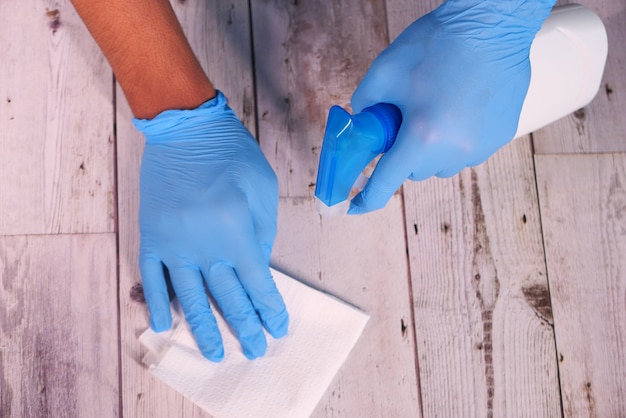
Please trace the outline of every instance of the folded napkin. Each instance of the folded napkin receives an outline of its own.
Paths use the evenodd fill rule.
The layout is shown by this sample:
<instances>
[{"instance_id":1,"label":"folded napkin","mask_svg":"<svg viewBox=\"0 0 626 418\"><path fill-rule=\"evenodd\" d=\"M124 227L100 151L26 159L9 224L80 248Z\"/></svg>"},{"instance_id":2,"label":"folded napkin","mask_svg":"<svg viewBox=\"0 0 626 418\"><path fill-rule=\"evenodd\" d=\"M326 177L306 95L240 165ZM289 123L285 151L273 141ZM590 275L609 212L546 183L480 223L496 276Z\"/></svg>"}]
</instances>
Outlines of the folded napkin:
<instances>
[{"instance_id":1,"label":"folded napkin","mask_svg":"<svg viewBox=\"0 0 626 418\"><path fill-rule=\"evenodd\" d=\"M152 373L216 418L261 417L309 417L359 337L369 317L362 312L328 295L313 289L279 272L271 270L277 285L283 297L290 315L289 333L286 337L276 340L267 334L268 348L265 356L251 361L244 356L238 342L219 314L217 320L223 336L225 358L219 363L212 363L202 356L186 323L178 311L171 331L158 334L149 329L140 336L140 342L149 350L143 360Z\"/></svg>"}]
</instances>

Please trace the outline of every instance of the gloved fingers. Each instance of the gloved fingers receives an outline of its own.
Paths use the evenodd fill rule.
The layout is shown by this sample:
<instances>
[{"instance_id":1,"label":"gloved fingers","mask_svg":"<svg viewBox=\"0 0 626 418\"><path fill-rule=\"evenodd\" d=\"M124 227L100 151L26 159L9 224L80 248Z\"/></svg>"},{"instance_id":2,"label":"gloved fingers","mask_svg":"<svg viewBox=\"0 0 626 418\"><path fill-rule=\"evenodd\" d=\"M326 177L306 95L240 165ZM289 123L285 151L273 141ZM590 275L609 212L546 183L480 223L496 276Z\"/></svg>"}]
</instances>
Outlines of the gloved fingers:
<instances>
[{"instance_id":1,"label":"gloved fingers","mask_svg":"<svg viewBox=\"0 0 626 418\"><path fill-rule=\"evenodd\" d=\"M224 263L218 263L202 271L210 292L222 311L225 319L233 330L240 342L243 352L247 358L252 359L263 356L267 348L267 344L260 320L233 269Z\"/></svg>"},{"instance_id":2,"label":"gloved fingers","mask_svg":"<svg viewBox=\"0 0 626 418\"><path fill-rule=\"evenodd\" d=\"M421 151L414 169L408 178L414 181L422 181L434 176L443 178L455 175L466 166L453 157L458 153L454 150L434 145L425 147Z\"/></svg>"},{"instance_id":3,"label":"gloved fingers","mask_svg":"<svg viewBox=\"0 0 626 418\"><path fill-rule=\"evenodd\" d=\"M397 140L390 150L382 156L370 178L362 191L353 198L350 204L350 208L347 214L362 214L383 208L393 195L400 187L410 174L413 161L419 159L415 149L410 143L410 139L405 137L408 135L404 125L399 131Z\"/></svg>"},{"instance_id":4,"label":"gloved fingers","mask_svg":"<svg viewBox=\"0 0 626 418\"><path fill-rule=\"evenodd\" d=\"M494 152L486 152L474 158L469 162L465 165L468 167L474 167L479 165L483 163L497 151L496 149Z\"/></svg>"},{"instance_id":5,"label":"gloved fingers","mask_svg":"<svg viewBox=\"0 0 626 418\"><path fill-rule=\"evenodd\" d=\"M457 174L465 168L466 168L466 164L461 165L463 166L454 166L454 167L441 170L435 174L436 177L443 178L448 178L453 176Z\"/></svg>"},{"instance_id":6,"label":"gloved fingers","mask_svg":"<svg viewBox=\"0 0 626 418\"><path fill-rule=\"evenodd\" d=\"M395 104L401 108L400 104L413 101L407 99L407 89L411 90L412 83L411 70L422 58L424 53L423 49L417 41L401 42L397 40L378 55L355 90L351 98L351 106L354 113L359 113L366 107L382 102Z\"/></svg>"},{"instance_id":7,"label":"gloved fingers","mask_svg":"<svg viewBox=\"0 0 626 418\"><path fill-rule=\"evenodd\" d=\"M376 58L355 90L351 98L351 106L354 114L361 112L364 108L381 102L398 104L399 99L406 96L406 90L410 84L408 63L399 62L395 53L390 53L389 50L385 50ZM408 55L415 55L415 50L407 51Z\"/></svg>"},{"instance_id":8,"label":"gloved fingers","mask_svg":"<svg viewBox=\"0 0 626 418\"><path fill-rule=\"evenodd\" d=\"M397 82L394 82L394 69L392 68L387 72L380 71L380 67L375 69L370 69L359 85L358 85L351 98L351 106L355 114L360 112L367 107L379 103L395 103L397 106L402 95Z\"/></svg>"},{"instance_id":9,"label":"gloved fingers","mask_svg":"<svg viewBox=\"0 0 626 418\"><path fill-rule=\"evenodd\" d=\"M421 169L411 173L408 178L412 181L422 181L430 178L434 176L439 171L435 171L438 170L433 168L427 170L422 167Z\"/></svg>"},{"instance_id":10,"label":"gloved fingers","mask_svg":"<svg viewBox=\"0 0 626 418\"><path fill-rule=\"evenodd\" d=\"M363 79L358 85L351 98L351 106L354 114L361 112L366 107L378 103L383 102L382 97L383 97L381 89L375 87L378 83L376 79L377 77L376 72L371 67Z\"/></svg>"},{"instance_id":11,"label":"gloved fingers","mask_svg":"<svg viewBox=\"0 0 626 418\"><path fill-rule=\"evenodd\" d=\"M267 331L275 338L279 338L287 334L288 329L289 317L285 304L277 288L269 269L269 265L266 261L262 250L255 241L251 240L240 250L241 254L245 254L245 259L241 260L235 267L235 271L241 283Z\"/></svg>"},{"instance_id":12,"label":"gloved fingers","mask_svg":"<svg viewBox=\"0 0 626 418\"><path fill-rule=\"evenodd\" d=\"M146 256L142 254L139 259L139 263L145 300L146 300L150 314L150 326L155 332L159 332L167 330L171 328L172 322L168 292L163 270L163 264L159 259Z\"/></svg>"},{"instance_id":13,"label":"gloved fingers","mask_svg":"<svg viewBox=\"0 0 626 418\"><path fill-rule=\"evenodd\" d=\"M201 274L197 269L191 268L181 268L171 269L170 267L169 272L174 290L200 350L205 357L211 361L218 362L222 360L224 355L222 340L215 318L210 308L208 299Z\"/></svg>"},{"instance_id":14,"label":"gloved fingers","mask_svg":"<svg viewBox=\"0 0 626 418\"><path fill-rule=\"evenodd\" d=\"M372 175L363 190L351 200L348 214L353 215L363 214L383 208L391 198L395 192L402 184L406 177L404 176L401 178L395 174L382 180L382 176L376 176Z\"/></svg>"}]
</instances>

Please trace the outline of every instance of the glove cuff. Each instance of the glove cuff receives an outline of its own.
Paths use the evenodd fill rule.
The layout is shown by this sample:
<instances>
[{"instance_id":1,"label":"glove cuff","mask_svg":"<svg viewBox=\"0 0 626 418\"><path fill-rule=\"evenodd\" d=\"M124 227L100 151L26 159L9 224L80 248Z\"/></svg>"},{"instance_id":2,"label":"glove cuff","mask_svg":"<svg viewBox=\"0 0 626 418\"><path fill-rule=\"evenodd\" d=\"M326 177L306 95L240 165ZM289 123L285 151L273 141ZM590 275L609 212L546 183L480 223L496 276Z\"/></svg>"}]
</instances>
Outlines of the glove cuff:
<instances>
[{"instance_id":1,"label":"glove cuff","mask_svg":"<svg viewBox=\"0 0 626 418\"><path fill-rule=\"evenodd\" d=\"M227 98L217 89L215 98L209 100L194 109L187 110L177 109L167 110L162 112L152 119L141 119L133 118L133 123L136 128L146 136L146 143L156 142L171 139L172 135L179 136L184 129L192 129L199 124L204 124L213 122L217 120L236 116L228 104Z\"/></svg>"}]
</instances>

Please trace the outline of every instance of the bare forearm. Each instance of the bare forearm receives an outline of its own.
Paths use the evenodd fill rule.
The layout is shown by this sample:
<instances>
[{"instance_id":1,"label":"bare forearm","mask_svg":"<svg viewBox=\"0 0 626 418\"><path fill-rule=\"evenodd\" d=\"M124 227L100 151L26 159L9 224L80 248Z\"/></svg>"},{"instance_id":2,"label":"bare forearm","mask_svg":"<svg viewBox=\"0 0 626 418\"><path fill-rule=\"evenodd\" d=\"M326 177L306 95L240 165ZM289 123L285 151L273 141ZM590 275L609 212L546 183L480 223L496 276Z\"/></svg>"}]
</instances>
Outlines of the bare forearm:
<instances>
[{"instance_id":1,"label":"bare forearm","mask_svg":"<svg viewBox=\"0 0 626 418\"><path fill-rule=\"evenodd\" d=\"M150 118L167 109L191 109L214 97L216 93L193 53L185 37L168 0L111 0L104 2L93 0L73 0L71 1L108 60L125 94L134 115L139 118Z\"/></svg>"}]
</instances>

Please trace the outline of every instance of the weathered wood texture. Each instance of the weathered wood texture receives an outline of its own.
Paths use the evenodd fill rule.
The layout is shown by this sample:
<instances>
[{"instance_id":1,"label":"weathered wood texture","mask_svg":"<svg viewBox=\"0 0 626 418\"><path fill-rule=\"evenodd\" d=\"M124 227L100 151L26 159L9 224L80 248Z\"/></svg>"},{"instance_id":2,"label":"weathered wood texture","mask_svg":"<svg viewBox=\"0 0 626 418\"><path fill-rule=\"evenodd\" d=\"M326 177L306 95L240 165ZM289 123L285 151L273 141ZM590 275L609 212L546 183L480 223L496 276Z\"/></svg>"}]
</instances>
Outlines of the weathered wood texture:
<instances>
[{"instance_id":1,"label":"weathered wood texture","mask_svg":"<svg viewBox=\"0 0 626 418\"><path fill-rule=\"evenodd\" d=\"M400 198L394 198L387 212L360 218L321 219L314 207L313 195L319 155L328 108L334 104L348 106L351 94L373 59L388 43L384 2L297 2L275 1L252 2L252 10L258 105L259 139L265 154L277 173L282 198L279 217L279 233L273 256L274 267L308 283L345 299L371 314L372 318L363 336L315 412L314 416L419 416L419 410L405 245Z\"/></svg>"},{"instance_id":2,"label":"weathered wood texture","mask_svg":"<svg viewBox=\"0 0 626 418\"><path fill-rule=\"evenodd\" d=\"M622 1L588 0L558 1L558 4L579 3L591 8L603 21L607 30L609 45L608 56L604 75L600 89L596 97L589 105L570 115L534 133L534 146L537 154L564 153L584 153L626 151L626 119L623 114L626 107L626 79L624 75L626 67L626 4Z\"/></svg>"},{"instance_id":3,"label":"weathered wood texture","mask_svg":"<svg viewBox=\"0 0 626 418\"><path fill-rule=\"evenodd\" d=\"M465 170L451 179L431 179L425 182L404 184L407 224L422 398L425 417L454 416L504 417L509 416L560 416L560 406L553 322L544 259L530 143L528 138L522 138L507 146L479 168Z\"/></svg>"},{"instance_id":4,"label":"weathered wood texture","mask_svg":"<svg viewBox=\"0 0 626 418\"><path fill-rule=\"evenodd\" d=\"M313 196L319 156L328 109L335 104L348 106L351 95L373 59L388 43L384 1L371 1L365 2L353 0L339 2L273 0L252 2L252 8L258 106L259 138L263 151L278 174L281 196Z\"/></svg>"},{"instance_id":5,"label":"weathered wood texture","mask_svg":"<svg viewBox=\"0 0 626 418\"><path fill-rule=\"evenodd\" d=\"M113 127L112 74L102 55L75 13L69 1L47 1L28 0L17 2L0 2L0 60L0 180L0 235L97 232L114 232L115 205L113 177L114 149Z\"/></svg>"},{"instance_id":6,"label":"weathered wood texture","mask_svg":"<svg viewBox=\"0 0 626 418\"><path fill-rule=\"evenodd\" d=\"M373 318L313 415L317 416L425 416L576 416L621 417L626 409L626 373L623 356L626 341L625 210L626 159L625 155L536 156L540 212L528 138L509 144L485 165L450 179L405 184L405 197L396 195L385 210L363 217L319 218L314 209L312 196L326 112L331 104L348 105L351 93L377 53L415 19L436 7L441 1L380 0L373 2L236 1L227 3L189 0L173 3L194 48L215 85L228 95L231 105L254 134L258 131L263 149L279 175L282 197L273 263L279 269L358 306ZM145 371L137 336L148 326L146 308L130 296L138 281L138 176L143 140L131 125L131 113L118 87L115 104L110 69L67 0L0 2L0 417L87 416L178 417L207 417L201 410ZM534 145L540 154L625 150L626 123L620 112L625 107L626 11L621 1L583 0L603 18L609 32L609 60L600 94L588 108L536 133ZM116 302L115 217L119 211L119 311ZM114 199L114 120L118 129L118 207ZM41 236L25 235L104 232L100 234ZM549 289L541 237L543 221Z\"/></svg>"},{"instance_id":7,"label":"weathered wood texture","mask_svg":"<svg viewBox=\"0 0 626 418\"><path fill-rule=\"evenodd\" d=\"M193 49L214 86L223 92L229 100L229 104L252 134L256 134L255 115L255 101L253 75L250 20L248 2L241 0L236 0L225 3L200 1L185 1L172 2L180 22Z\"/></svg>"},{"instance_id":8,"label":"weathered wood texture","mask_svg":"<svg viewBox=\"0 0 626 418\"><path fill-rule=\"evenodd\" d=\"M547 265L553 306L563 403L566 417L623 417L626 411L626 305L626 154L609 155L559 156L536 156L540 204L545 240Z\"/></svg>"},{"instance_id":9,"label":"weathered wood texture","mask_svg":"<svg viewBox=\"0 0 626 418\"><path fill-rule=\"evenodd\" d=\"M141 363L144 352L137 339L140 333L149 326L146 304L138 303L131 298L131 290L141 281L137 263L139 240L138 225L139 171L144 139L132 125L132 114L118 86L117 102L119 218L120 264L120 291L122 382L124 416L137 417L203 417L209 415L150 374ZM238 1L226 3L191 0L172 3L194 50L215 86L227 95L230 105L254 134L255 131L253 82L251 58L249 10L247 1Z\"/></svg>"},{"instance_id":10,"label":"weathered wood texture","mask_svg":"<svg viewBox=\"0 0 626 418\"><path fill-rule=\"evenodd\" d=\"M424 416L558 416L560 412L556 359L548 284L546 276L530 143L527 137L506 146L486 164L446 180L433 179L420 183L405 182L406 226L410 257L421 388ZM442 1L412 2L401 0L387 0L390 38L394 39L410 23L438 6Z\"/></svg>"},{"instance_id":11,"label":"weathered wood texture","mask_svg":"<svg viewBox=\"0 0 626 418\"><path fill-rule=\"evenodd\" d=\"M396 195L387 206L386 210L359 217L344 216L330 219L320 217L315 208L314 198L281 198L279 212L279 231L272 258L274 267L316 288L330 293L367 312L371 317L363 334L312 416L381 417L420 417L415 365L415 350L401 198Z\"/></svg>"},{"instance_id":12,"label":"weathered wood texture","mask_svg":"<svg viewBox=\"0 0 626 418\"><path fill-rule=\"evenodd\" d=\"M80 417L100 416L115 417L119 415L117 300L116 293L116 241L114 233L90 235L18 236L0 238L0 416L4 418L49 417L57 416Z\"/></svg>"},{"instance_id":13,"label":"weathered wood texture","mask_svg":"<svg viewBox=\"0 0 626 418\"><path fill-rule=\"evenodd\" d=\"M419 18L433 10L441 4L443 3L443 0L425 0L417 2L412 0L386 0L387 16L387 21L390 41L392 41L407 27L413 22Z\"/></svg>"}]
</instances>

